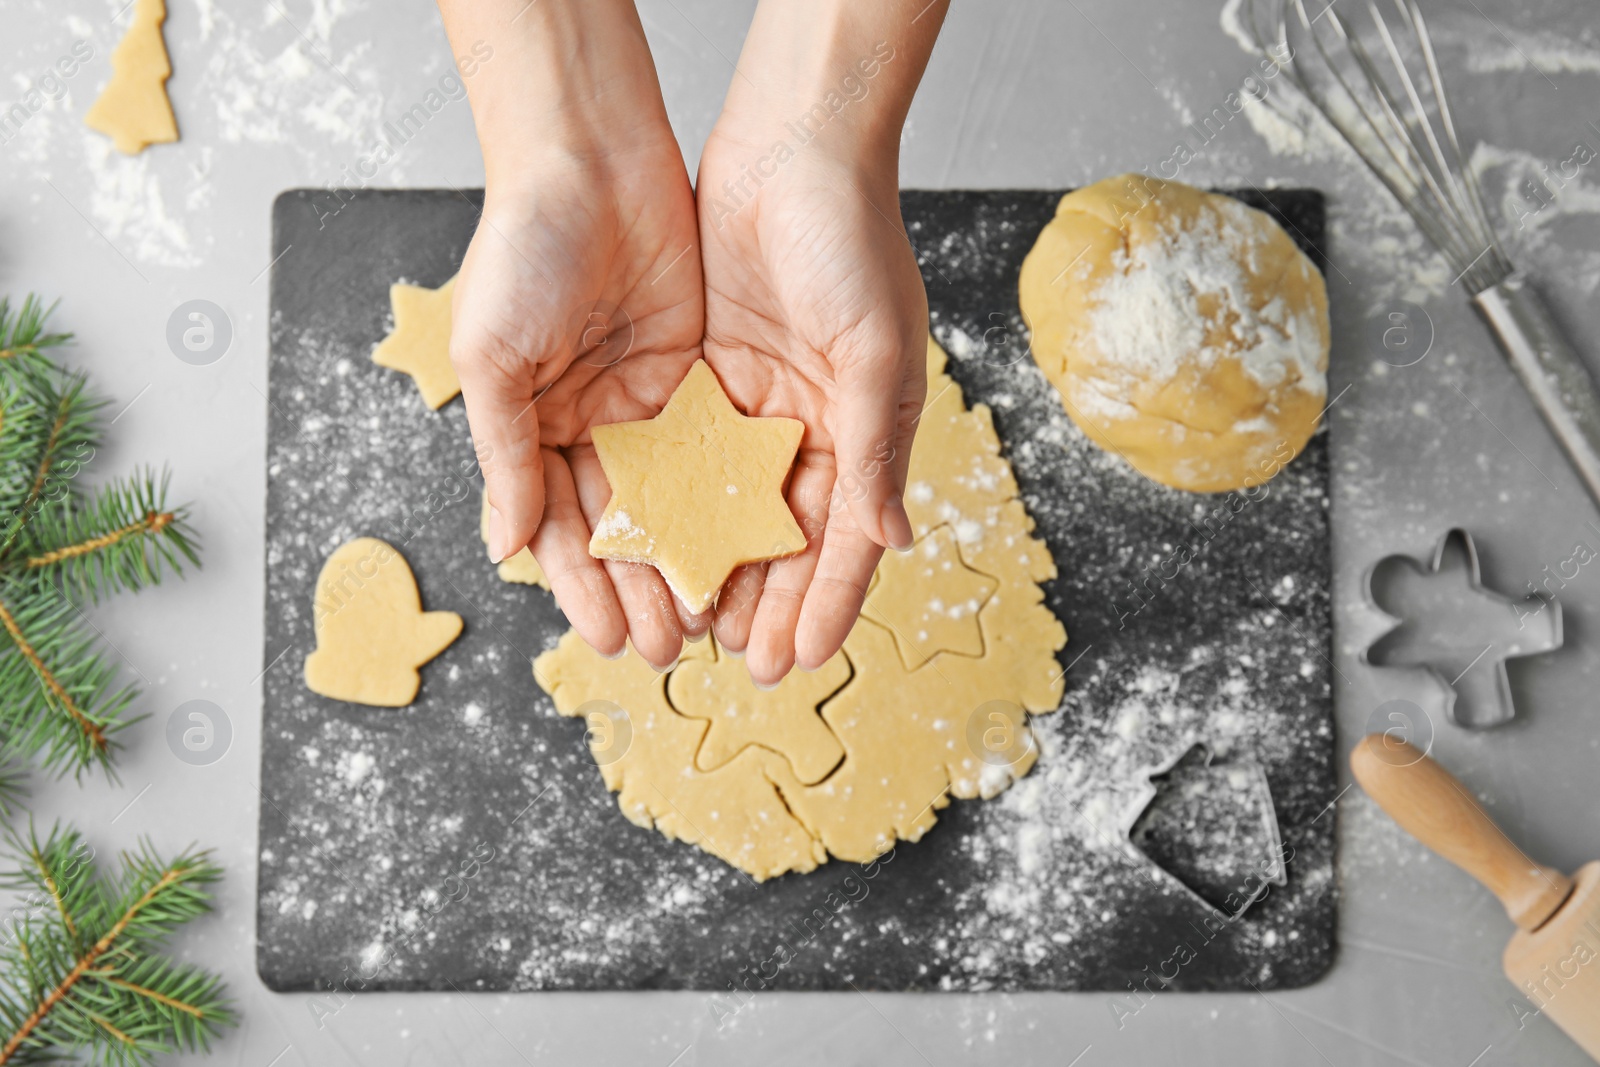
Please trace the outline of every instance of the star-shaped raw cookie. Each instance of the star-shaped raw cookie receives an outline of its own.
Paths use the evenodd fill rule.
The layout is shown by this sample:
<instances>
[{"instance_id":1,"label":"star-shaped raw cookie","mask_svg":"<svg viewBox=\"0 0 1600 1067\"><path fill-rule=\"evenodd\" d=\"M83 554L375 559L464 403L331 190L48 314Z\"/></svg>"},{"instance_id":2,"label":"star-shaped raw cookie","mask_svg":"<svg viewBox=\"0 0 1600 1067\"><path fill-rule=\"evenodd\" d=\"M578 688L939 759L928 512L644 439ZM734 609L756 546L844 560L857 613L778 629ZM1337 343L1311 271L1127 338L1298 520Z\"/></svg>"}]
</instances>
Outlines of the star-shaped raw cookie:
<instances>
[{"instance_id":1,"label":"star-shaped raw cookie","mask_svg":"<svg viewBox=\"0 0 1600 1067\"><path fill-rule=\"evenodd\" d=\"M318 577L313 604L316 648L305 660L304 671L307 687L323 696L372 706L404 707L414 700L421 681L417 669L445 650L462 631L462 617L450 611L423 612L415 577L401 553L385 542L374 538L357 538L342 545L329 556Z\"/></svg>"},{"instance_id":2,"label":"star-shaped raw cookie","mask_svg":"<svg viewBox=\"0 0 1600 1067\"><path fill-rule=\"evenodd\" d=\"M875 574L861 615L891 630L900 656L908 670L915 670L941 651L978 658L985 649L978 614L998 586L995 580L968 567L961 558L956 535L950 526L940 526L915 544L909 553L885 553Z\"/></svg>"},{"instance_id":3,"label":"star-shaped raw cookie","mask_svg":"<svg viewBox=\"0 0 1600 1067\"><path fill-rule=\"evenodd\" d=\"M373 350L372 359L376 364L412 375L425 403L436 410L460 393L460 384L449 358L449 339L452 325L451 301L456 278L452 277L436 290L403 283L391 284L390 297L395 327Z\"/></svg>"},{"instance_id":4,"label":"star-shaped raw cookie","mask_svg":"<svg viewBox=\"0 0 1600 1067\"><path fill-rule=\"evenodd\" d=\"M788 418L749 418L734 408L710 367L697 360L660 414L649 420L594 426L593 441L613 495L595 529L588 549L593 557L652 564L692 612L709 609L730 573L740 565L799 553L807 542L785 500L782 490L803 433L803 423Z\"/></svg>"},{"instance_id":5,"label":"star-shaped raw cookie","mask_svg":"<svg viewBox=\"0 0 1600 1067\"><path fill-rule=\"evenodd\" d=\"M667 697L683 716L711 721L694 763L700 771L712 771L726 764L749 746L760 745L786 758L800 782L811 785L827 776L844 756L844 749L817 712L818 707L850 678L850 666L843 655L838 653L814 673L792 672L773 690L758 689L743 664L717 647L714 638L709 640L711 656L685 658L669 677Z\"/></svg>"}]
</instances>

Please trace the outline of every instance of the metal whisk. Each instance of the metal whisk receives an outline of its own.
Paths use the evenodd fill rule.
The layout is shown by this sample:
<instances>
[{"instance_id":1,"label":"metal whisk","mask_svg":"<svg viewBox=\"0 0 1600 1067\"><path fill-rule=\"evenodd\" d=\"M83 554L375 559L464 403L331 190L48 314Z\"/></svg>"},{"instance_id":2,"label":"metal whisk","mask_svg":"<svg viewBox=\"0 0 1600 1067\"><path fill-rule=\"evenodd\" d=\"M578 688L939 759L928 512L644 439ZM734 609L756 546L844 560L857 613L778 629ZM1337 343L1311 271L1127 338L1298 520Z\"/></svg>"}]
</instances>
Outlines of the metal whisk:
<instances>
[{"instance_id":1,"label":"metal whisk","mask_svg":"<svg viewBox=\"0 0 1600 1067\"><path fill-rule=\"evenodd\" d=\"M1600 396L1590 375L1541 300L1504 253L1486 211L1479 185L1462 152L1428 30L1415 0L1392 0L1398 21L1414 48L1403 50L1375 0L1365 4L1388 69L1334 11L1334 0L1291 0L1248 0L1247 29L1256 46L1345 139L1452 265L1511 366L1534 401L1596 502L1600 505Z\"/></svg>"}]
</instances>

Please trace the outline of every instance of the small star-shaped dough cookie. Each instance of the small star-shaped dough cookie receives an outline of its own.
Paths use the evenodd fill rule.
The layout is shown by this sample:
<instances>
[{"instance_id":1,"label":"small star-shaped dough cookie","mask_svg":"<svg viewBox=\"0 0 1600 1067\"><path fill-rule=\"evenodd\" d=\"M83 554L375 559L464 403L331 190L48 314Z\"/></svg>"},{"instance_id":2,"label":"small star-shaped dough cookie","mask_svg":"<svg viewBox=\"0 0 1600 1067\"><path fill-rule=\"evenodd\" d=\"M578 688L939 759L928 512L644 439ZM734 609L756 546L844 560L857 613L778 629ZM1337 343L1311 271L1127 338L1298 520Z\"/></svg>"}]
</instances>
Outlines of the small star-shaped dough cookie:
<instances>
[{"instance_id":1,"label":"small star-shaped dough cookie","mask_svg":"<svg viewBox=\"0 0 1600 1067\"><path fill-rule=\"evenodd\" d=\"M890 629L906 669L915 670L941 651L979 658L984 653L984 641L978 613L998 586L993 579L968 567L961 557L955 532L948 526L939 526L904 553L886 553L880 562L861 615Z\"/></svg>"},{"instance_id":2,"label":"small star-shaped dough cookie","mask_svg":"<svg viewBox=\"0 0 1600 1067\"><path fill-rule=\"evenodd\" d=\"M669 677L667 695L678 712L690 718L709 719L711 724L696 756L695 767L704 772L724 766L749 746L760 745L786 758L799 781L808 785L823 780L844 758L844 749L817 712L820 705L849 680L851 670L843 654L836 654L815 672L791 672L774 690L762 690L754 684L743 664L719 648L711 637L709 655L686 655Z\"/></svg>"},{"instance_id":3,"label":"small star-shaped dough cookie","mask_svg":"<svg viewBox=\"0 0 1600 1067\"><path fill-rule=\"evenodd\" d=\"M595 426L591 434L613 495L594 530L589 549L593 557L652 564L691 612L710 608L731 572L740 565L792 555L805 549L806 540L785 500L783 489L803 433L803 423L789 418L748 418L733 406L711 369L697 360L660 414L649 420Z\"/></svg>"},{"instance_id":4,"label":"small star-shaped dough cookie","mask_svg":"<svg viewBox=\"0 0 1600 1067\"><path fill-rule=\"evenodd\" d=\"M460 393L460 384L449 358L449 341L452 323L451 302L456 278L452 277L436 290L403 283L391 284L390 299L395 324L393 330L373 349L372 360L379 365L412 375L426 405L436 410Z\"/></svg>"},{"instance_id":5,"label":"small star-shaped dough cookie","mask_svg":"<svg viewBox=\"0 0 1600 1067\"><path fill-rule=\"evenodd\" d=\"M417 584L408 563L393 546L374 538L357 538L342 545L329 556L318 577L313 603L316 649L306 658L304 670L307 687L323 696L372 706L403 707L414 701L421 681L417 669L445 650L461 632L463 621L457 613L446 611L423 612Z\"/></svg>"}]
</instances>

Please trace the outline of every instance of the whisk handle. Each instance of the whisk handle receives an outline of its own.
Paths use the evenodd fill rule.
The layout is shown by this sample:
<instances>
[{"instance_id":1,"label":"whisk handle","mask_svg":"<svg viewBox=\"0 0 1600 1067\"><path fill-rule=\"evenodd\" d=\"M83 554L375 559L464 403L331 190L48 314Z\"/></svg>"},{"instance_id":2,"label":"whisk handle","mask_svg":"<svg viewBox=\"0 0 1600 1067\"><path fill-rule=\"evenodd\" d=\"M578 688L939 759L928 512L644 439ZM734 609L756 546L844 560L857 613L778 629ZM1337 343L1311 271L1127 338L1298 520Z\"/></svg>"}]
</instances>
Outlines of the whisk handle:
<instances>
[{"instance_id":1,"label":"whisk handle","mask_svg":"<svg viewBox=\"0 0 1600 1067\"><path fill-rule=\"evenodd\" d=\"M1600 396L1593 378L1543 302L1522 274L1514 272L1499 283L1473 296L1472 303L1493 334L1500 348L1566 453L1596 503L1600 505Z\"/></svg>"}]
</instances>

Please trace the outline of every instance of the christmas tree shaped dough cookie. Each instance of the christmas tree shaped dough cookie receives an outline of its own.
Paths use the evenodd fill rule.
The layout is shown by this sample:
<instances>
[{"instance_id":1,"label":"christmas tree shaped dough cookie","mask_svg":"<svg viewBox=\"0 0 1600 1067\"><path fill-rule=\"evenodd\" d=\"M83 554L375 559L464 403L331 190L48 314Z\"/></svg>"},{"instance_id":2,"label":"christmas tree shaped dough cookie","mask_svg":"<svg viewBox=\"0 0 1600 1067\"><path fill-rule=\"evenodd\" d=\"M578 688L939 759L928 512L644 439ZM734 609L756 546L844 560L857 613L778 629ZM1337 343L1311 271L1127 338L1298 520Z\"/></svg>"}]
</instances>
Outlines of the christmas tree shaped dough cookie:
<instances>
[{"instance_id":1,"label":"christmas tree shaped dough cookie","mask_svg":"<svg viewBox=\"0 0 1600 1067\"><path fill-rule=\"evenodd\" d=\"M549 591L548 580L529 548L525 547L497 564L497 574L501 581L539 586ZM482 498L480 521L480 537L487 547L489 539L489 519L490 505L486 492Z\"/></svg>"},{"instance_id":2,"label":"christmas tree shaped dough cookie","mask_svg":"<svg viewBox=\"0 0 1600 1067\"><path fill-rule=\"evenodd\" d=\"M172 73L161 30L166 16L165 0L137 0L131 24L111 55L112 77L85 116L85 125L112 138L115 149L127 155L137 154L150 144L178 141L176 123L164 84Z\"/></svg>"},{"instance_id":3,"label":"christmas tree shaped dough cookie","mask_svg":"<svg viewBox=\"0 0 1600 1067\"><path fill-rule=\"evenodd\" d=\"M460 384L449 357L449 341L452 323L451 302L456 278L452 277L436 290L399 282L390 286L390 300L395 324L393 330L373 349L372 358L376 364L411 375L425 403L436 411L460 392Z\"/></svg>"},{"instance_id":4,"label":"christmas tree shaped dough cookie","mask_svg":"<svg viewBox=\"0 0 1600 1067\"><path fill-rule=\"evenodd\" d=\"M783 489L803 432L803 423L788 418L748 418L733 406L710 367L698 360L660 413L654 419L597 426L593 430L594 443L613 495L593 534L589 553L597 558L652 564L692 612L709 609L730 573L740 565L799 553L807 542L785 500Z\"/></svg>"},{"instance_id":5,"label":"christmas tree shaped dough cookie","mask_svg":"<svg viewBox=\"0 0 1600 1067\"><path fill-rule=\"evenodd\" d=\"M450 611L423 611L417 584L408 564L395 548L376 538L359 538L342 545L330 555L319 574L314 597L314 628L317 646L304 662L305 680L310 690L334 699L375 706L404 707L414 700L420 684L419 668L447 648L462 631L462 617Z\"/></svg>"}]
</instances>

